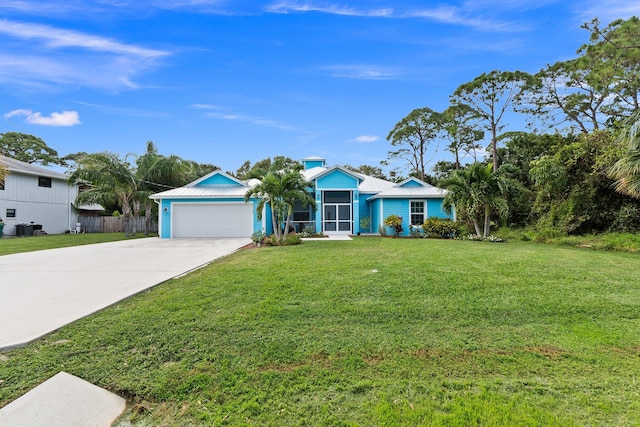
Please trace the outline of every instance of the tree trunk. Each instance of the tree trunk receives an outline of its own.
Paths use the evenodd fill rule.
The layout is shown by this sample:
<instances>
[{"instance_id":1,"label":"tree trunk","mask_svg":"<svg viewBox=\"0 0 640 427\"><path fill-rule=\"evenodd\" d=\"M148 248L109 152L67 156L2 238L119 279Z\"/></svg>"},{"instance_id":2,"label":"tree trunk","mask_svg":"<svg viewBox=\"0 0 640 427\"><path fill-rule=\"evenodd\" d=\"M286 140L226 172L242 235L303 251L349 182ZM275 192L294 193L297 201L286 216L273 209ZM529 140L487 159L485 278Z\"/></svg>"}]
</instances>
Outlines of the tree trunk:
<instances>
[{"instance_id":1,"label":"tree trunk","mask_svg":"<svg viewBox=\"0 0 640 427\"><path fill-rule=\"evenodd\" d=\"M278 222L276 213L276 209L273 201L269 201L272 217L272 222L273 232L275 235L277 241L279 241L281 236L280 232L280 228Z\"/></svg>"},{"instance_id":2,"label":"tree trunk","mask_svg":"<svg viewBox=\"0 0 640 427\"><path fill-rule=\"evenodd\" d=\"M484 226L484 232L483 237L486 238L489 236L490 230L490 210L489 206L485 206Z\"/></svg>"},{"instance_id":3,"label":"tree trunk","mask_svg":"<svg viewBox=\"0 0 640 427\"><path fill-rule=\"evenodd\" d=\"M477 236L481 236L481 231L477 220L474 215L474 218L473 216L472 220L474 226L475 232Z\"/></svg>"}]
</instances>

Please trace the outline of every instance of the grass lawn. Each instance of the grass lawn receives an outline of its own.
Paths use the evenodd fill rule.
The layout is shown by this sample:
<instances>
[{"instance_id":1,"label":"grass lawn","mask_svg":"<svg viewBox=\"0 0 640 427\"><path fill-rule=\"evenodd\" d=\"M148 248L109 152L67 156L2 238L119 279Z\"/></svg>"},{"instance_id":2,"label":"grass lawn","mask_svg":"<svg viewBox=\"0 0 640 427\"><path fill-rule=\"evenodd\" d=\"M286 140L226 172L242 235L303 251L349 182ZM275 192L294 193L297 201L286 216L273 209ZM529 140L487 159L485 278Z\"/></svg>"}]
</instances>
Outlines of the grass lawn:
<instances>
[{"instance_id":1,"label":"grass lawn","mask_svg":"<svg viewBox=\"0 0 640 427\"><path fill-rule=\"evenodd\" d=\"M0 354L0 407L62 370L128 398L130 405L120 423L142 425L420 425L453 426L486 425L576 426L585 425L640 425L640 259L638 255L521 242L501 244L415 239L358 238L351 242L312 241L298 246L243 250L178 280L173 280L62 329L29 346Z\"/></svg>"},{"instance_id":2,"label":"grass lawn","mask_svg":"<svg viewBox=\"0 0 640 427\"><path fill-rule=\"evenodd\" d=\"M4 237L0 239L0 256L17 253L74 246L123 240L133 238L127 237L122 233L84 233L82 234L62 234L26 237ZM143 235L143 233L137 233L135 238L148 237Z\"/></svg>"}]
</instances>

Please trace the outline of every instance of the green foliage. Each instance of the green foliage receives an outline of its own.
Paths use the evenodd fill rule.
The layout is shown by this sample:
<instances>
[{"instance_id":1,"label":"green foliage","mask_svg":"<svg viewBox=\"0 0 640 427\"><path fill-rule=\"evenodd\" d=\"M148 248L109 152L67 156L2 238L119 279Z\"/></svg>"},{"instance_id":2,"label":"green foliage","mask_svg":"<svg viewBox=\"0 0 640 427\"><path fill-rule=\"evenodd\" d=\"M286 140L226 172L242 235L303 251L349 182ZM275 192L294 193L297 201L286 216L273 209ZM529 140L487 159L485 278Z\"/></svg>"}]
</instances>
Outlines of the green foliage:
<instances>
[{"instance_id":1,"label":"green foliage","mask_svg":"<svg viewBox=\"0 0 640 427\"><path fill-rule=\"evenodd\" d=\"M286 238L290 228L295 203L299 202L304 206L310 205L315 208L315 199L309 194L308 188L312 185L305 181L298 168L292 169L282 169L283 163L277 162L272 165L272 169L265 175L260 183L246 192L244 200L248 201L252 196L260 199L255 207L259 219L266 204L271 210L272 225L275 237L275 241L279 242Z\"/></svg>"},{"instance_id":2,"label":"green foliage","mask_svg":"<svg viewBox=\"0 0 640 427\"><path fill-rule=\"evenodd\" d=\"M233 175L242 180L249 180L253 178L262 179L272 170L282 170L286 169L299 170L303 167L298 161L295 161L288 157L280 156L275 156L273 160L269 157L261 160L252 165L249 160L245 161L243 164Z\"/></svg>"},{"instance_id":3,"label":"green foliage","mask_svg":"<svg viewBox=\"0 0 640 427\"><path fill-rule=\"evenodd\" d=\"M274 234L268 236L265 240L266 243L271 246L282 246L297 245L302 243L301 237L295 232L292 232L285 235L279 237Z\"/></svg>"},{"instance_id":4,"label":"green foliage","mask_svg":"<svg viewBox=\"0 0 640 427\"><path fill-rule=\"evenodd\" d=\"M262 242L265 238L266 237L264 232L261 230L252 232L251 239L254 244L262 243Z\"/></svg>"},{"instance_id":5,"label":"green foliage","mask_svg":"<svg viewBox=\"0 0 640 427\"><path fill-rule=\"evenodd\" d=\"M21 349L3 352L0 361L0 407L9 403L62 369L128 399L121 425L347 425L433 425L462 426L543 425L556 426L640 425L640 404L637 398L638 358L637 279L640 261L636 255L569 247L516 242L505 245L473 244L455 240L362 238L347 242L307 242L298 246L238 252L186 276L162 284L65 327Z\"/></svg>"},{"instance_id":6,"label":"green foliage","mask_svg":"<svg viewBox=\"0 0 640 427\"><path fill-rule=\"evenodd\" d=\"M15 132L7 132L0 135L0 154L29 164L36 163L45 166L52 164L61 165L65 163L58 157L57 151L50 147L40 138L32 135Z\"/></svg>"},{"instance_id":7,"label":"green foliage","mask_svg":"<svg viewBox=\"0 0 640 427\"><path fill-rule=\"evenodd\" d=\"M624 127L619 136L619 142L625 150L615 164L613 164L609 170L609 177L615 180L615 187L616 191L634 198L640 199L640 112L638 112L624 122Z\"/></svg>"},{"instance_id":8,"label":"green foliage","mask_svg":"<svg viewBox=\"0 0 640 427\"><path fill-rule=\"evenodd\" d=\"M402 223L403 219L399 216L394 214L395 215L391 215L384 219L384 225L390 227L394 232L395 236L399 236L403 231Z\"/></svg>"},{"instance_id":9,"label":"green foliage","mask_svg":"<svg viewBox=\"0 0 640 427\"><path fill-rule=\"evenodd\" d=\"M609 132L602 131L580 136L573 142L558 148L554 155L546 155L532 162L530 173L537 191L537 197L533 206L533 211L539 218L537 224L540 229L554 228L563 233L578 234L608 230L621 207L631 200L615 192L613 186L613 182L608 176L609 167L621 151L620 146Z\"/></svg>"},{"instance_id":10,"label":"green foliage","mask_svg":"<svg viewBox=\"0 0 640 427\"><path fill-rule=\"evenodd\" d=\"M367 216L364 216L360 218L360 231L363 232L367 232L365 233L371 232L371 217Z\"/></svg>"},{"instance_id":11,"label":"green foliage","mask_svg":"<svg viewBox=\"0 0 640 427\"><path fill-rule=\"evenodd\" d=\"M415 109L395 125L386 138L391 144L394 150L388 152L388 161L400 160L409 165L412 173L415 173L418 178L424 181L427 175L426 168L430 156L428 153L430 143L439 138L443 130L441 123L443 118L441 114L429 108L425 107L423 108Z\"/></svg>"},{"instance_id":12,"label":"green foliage","mask_svg":"<svg viewBox=\"0 0 640 427\"><path fill-rule=\"evenodd\" d=\"M459 234L459 229L458 224L450 219L446 218L430 217L425 220L423 224L422 228L428 237L448 238L452 238Z\"/></svg>"},{"instance_id":13,"label":"green foliage","mask_svg":"<svg viewBox=\"0 0 640 427\"><path fill-rule=\"evenodd\" d=\"M485 130L489 132L491 140L490 153L493 160L493 168L496 172L499 167L497 152L498 136L504 126L503 121L504 115L508 110L513 110L518 101L520 93L533 78L530 74L520 71L502 71L494 70L488 73L484 73L472 80L459 86L451 97L453 105L465 106L474 112L476 116L483 121Z\"/></svg>"}]
</instances>

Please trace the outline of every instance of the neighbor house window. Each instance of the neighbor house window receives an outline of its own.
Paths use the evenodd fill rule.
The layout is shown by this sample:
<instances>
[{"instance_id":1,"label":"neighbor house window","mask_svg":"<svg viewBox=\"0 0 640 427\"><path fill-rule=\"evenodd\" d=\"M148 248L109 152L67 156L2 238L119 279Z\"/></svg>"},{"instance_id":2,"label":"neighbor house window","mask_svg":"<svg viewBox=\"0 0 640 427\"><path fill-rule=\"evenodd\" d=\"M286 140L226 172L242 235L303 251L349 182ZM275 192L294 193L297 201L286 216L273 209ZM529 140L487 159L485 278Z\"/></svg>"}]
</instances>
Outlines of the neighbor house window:
<instances>
[{"instance_id":1,"label":"neighbor house window","mask_svg":"<svg viewBox=\"0 0 640 427\"><path fill-rule=\"evenodd\" d=\"M415 226L423 224L425 219L425 201L410 201L410 224Z\"/></svg>"},{"instance_id":2,"label":"neighbor house window","mask_svg":"<svg viewBox=\"0 0 640 427\"><path fill-rule=\"evenodd\" d=\"M16 216L16 209L6 209L6 218L15 218Z\"/></svg>"},{"instance_id":3,"label":"neighbor house window","mask_svg":"<svg viewBox=\"0 0 640 427\"><path fill-rule=\"evenodd\" d=\"M52 186L52 179L47 177L38 177L38 186L40 187L44 187L51 188Z\"/></svg>"}]
</instances>

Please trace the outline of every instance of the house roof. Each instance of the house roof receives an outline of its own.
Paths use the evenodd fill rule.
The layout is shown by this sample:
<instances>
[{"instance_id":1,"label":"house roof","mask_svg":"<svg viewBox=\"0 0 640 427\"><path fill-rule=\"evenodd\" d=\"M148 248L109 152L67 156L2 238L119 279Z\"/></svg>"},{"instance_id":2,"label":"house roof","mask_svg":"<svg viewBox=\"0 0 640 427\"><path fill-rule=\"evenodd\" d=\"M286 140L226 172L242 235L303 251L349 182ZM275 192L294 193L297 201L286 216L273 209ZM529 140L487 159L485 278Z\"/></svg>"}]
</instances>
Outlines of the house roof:
<instances>
[{"instance_id":1,"label":"house roof","mask_svg":"<svg viewBox=\"0 0 640 427\"><path fill-rule=\"evenodd\" d=\"M149 197L152 199L163 199L168 198L181 199L198 198L233 198L244 197L247 191L260 183L258 179L251 179L246 183L234 177L219 170L217 170L182 187L177 188L154 194ZM222 184L206 184L207 180L216 175L226 178L228 183Z\"/></svg>"},{"instance_id":2,"label":"house roof","mask_svg":"<svg viewBox=\"0 0 640 427\"><path fill-rule=\"evenodd\" d=\"M410 178L400 183L396 183L377 178L353 171L341 166L324 167L318 166L300 172L306 181L312 182L336 171L340 171L352 177L358 181L358 191L365 194L373 194L367 200L379 198L436 198L445 196L447 191L436 187L415 178ZM247 191L260 183L259 179L252 179L246 182L240 180L219 170L217 170L185 186L155 194L149 197L156 199L174 198L178 199L199 198L231 198L244 197ZM228 183L209 184L210 180L215 174L228 179Z\"/></svg>"},{"instance_id":3,"label":"house roof","mask_svg":"<svg viewBox=\"0 0 640 427\"><path fill-rule=\"evenodd\" d=\"M178 188L151 195L150 198L154 199L175 198L218 198L233 197L231 198L243 197L251 187L245 186L216 185L214 186L188 187L188 186Z\"/></svg>"},{"instance_id":4,"label":"house roof","mask_svg":"<svg viewBox=\"0 0 640 427\"><path fill-rule=\"evenodd\" d=\"M366 200L373 200L379 198L439 198L443 197L447 194L446 190L439 188L415 178L410 178L394 185L390 188L380 192L369 198ZM410 183L415 185L406 185Z\"/></svg>"},{"instance_id":5,"label":"house roof","mask_svg":"<svg viewBox=\"0 0 640 427\"><path fill-rule=\"evenodd\" d=\"M0 157L0 163L6 166L10 173L19 173L29 175L47 177L68 181L69 177L67 175L37 166L4 156Z\"/></svg>"}]
</instances>

